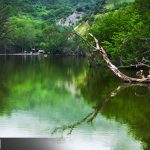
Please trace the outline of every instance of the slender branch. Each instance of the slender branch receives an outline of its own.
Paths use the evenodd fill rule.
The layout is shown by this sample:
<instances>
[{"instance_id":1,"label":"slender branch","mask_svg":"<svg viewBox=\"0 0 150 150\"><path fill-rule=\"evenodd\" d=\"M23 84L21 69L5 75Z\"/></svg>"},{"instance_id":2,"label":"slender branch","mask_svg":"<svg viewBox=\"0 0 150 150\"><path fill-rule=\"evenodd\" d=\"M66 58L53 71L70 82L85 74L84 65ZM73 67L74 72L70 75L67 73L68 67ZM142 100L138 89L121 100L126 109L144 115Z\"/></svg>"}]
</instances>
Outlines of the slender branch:
<instances>
[{"instance_id":1,"label":"slender branch","mask_svg":"<svg viewBox=\"0 0 150 150\"><path fill-rule=\"evenodd\" d=\"M97 48L91 44L88 40L76 32L74 30L73 34L77 35L79 37L84 41L91 47L95 49Z\"/></svg>"},{"instance_id":2,"label":"slender branch","mask_svg":"<svg viewBox=\"0 0 150 150\"><path fill-rule=\"evenodd\" d=\"M126 66L120 66L117 68L139 68L143 67L150 68L150 65L142 63L140 63L133 65L133 64Z\"/></svg>"}]
</instances>

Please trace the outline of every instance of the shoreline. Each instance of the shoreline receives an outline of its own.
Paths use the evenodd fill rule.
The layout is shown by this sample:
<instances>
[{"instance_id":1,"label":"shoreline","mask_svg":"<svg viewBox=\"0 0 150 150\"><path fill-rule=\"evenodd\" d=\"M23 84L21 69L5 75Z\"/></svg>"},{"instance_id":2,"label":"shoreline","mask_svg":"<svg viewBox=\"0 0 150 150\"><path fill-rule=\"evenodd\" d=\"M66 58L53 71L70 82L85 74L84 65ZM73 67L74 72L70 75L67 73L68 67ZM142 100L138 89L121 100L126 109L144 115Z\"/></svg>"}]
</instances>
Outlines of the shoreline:
<instances>
[{"instance_id":1,"label":"shoreline","mask_svg":"<svg viewBox=\"0 0 150 150\"><path fill-rule=\"evenodd\" d=\"M43 55L47 55L47 54L33 53L11 53L9 54L0 54L0 56L6 56L4 55L9 56L34 56Z\"/></svg>"},{"instance_id":2,"label":"shoreline","mask_svg":"<svg viewBox=\"0 0 150 150\"><path fill-rule=\"evenodd\" d=\"M12 53L8 54L0 54L0 56L47 56L45 57L50 56L67 56L80 57L86 57L86 55L82 55L70 54L50 54L36 53Z\"/></svg>"}]
</instances>

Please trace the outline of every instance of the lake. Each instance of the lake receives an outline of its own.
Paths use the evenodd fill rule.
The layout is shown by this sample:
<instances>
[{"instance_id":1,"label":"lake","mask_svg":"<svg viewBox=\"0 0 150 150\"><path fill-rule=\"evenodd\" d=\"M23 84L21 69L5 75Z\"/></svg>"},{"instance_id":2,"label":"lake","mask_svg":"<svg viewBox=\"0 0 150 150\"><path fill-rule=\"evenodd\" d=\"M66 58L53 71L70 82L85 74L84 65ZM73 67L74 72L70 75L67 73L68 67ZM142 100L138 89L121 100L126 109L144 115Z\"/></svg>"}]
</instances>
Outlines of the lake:
<instances>
[{"instance_id":1,"label":"lake","mask_svg":"<svg viewBox=\"0 0 150 150\"><path fill-rule=\"evenodd\" d=\"M87 60L83 58L67 57L49 57L45 58L41 56L0 56L0 137L25 137L48 138L53 138L58 139L59 143L64 146L66 150L130 150L150 149L150 85L132 84L125 84L113 75L108 69L101 67L89 68L88 65Z\"/></svg>"}]
</instances>

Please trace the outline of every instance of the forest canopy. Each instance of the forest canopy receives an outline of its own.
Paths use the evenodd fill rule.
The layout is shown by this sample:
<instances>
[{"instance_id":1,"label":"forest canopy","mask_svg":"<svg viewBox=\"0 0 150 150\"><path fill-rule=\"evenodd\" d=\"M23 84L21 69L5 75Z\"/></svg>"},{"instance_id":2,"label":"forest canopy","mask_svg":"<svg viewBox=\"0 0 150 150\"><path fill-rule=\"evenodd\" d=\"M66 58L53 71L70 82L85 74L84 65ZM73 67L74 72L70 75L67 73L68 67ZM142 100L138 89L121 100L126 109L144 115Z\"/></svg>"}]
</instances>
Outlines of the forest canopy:
<instances>
[{"instance_id":1,"label":"forest canopy","mask_svg":"<svg viewBox=\"0 0 150 150\"><path fill-rule=\"evenodd\" d=\"M148 60L150 59L150 25L149 27L150 19L150 10L149 3L148 1L142 2L138 0L134 2L136 3L132 3L122 8L107 12L107 13L103 14L99 14L96 18L94 22L91 26L88 31L89 32L93 33L98 39L101 43L101 44L107 51L112 60L119 60L121 64L127 64L130 62L137 62L143 59L144 58Z\"/></svg>"},{"instance_id":2,"label":"forest canopy","mask_svg":"<svg viewBox=\"0 0 150 150\"><path fill-rule=\"evenodd\" d=\"M0 0L0 39L0 53L17 53L27 51L29 52L33 49L42 49L53 54L93 54L89 50L89 46L83 42L80 38L73 34L74 28L78 28L78 31L88 39L88 33L92 33L101 43L101 44L106 50L108 54L112 60L117 60L118 63L123 64L127 64L132 62L139 61L143 59L149 60L150 52L150 29L149 25L150 21L150 5L148 0L141 1L139 0L99 0L101 1L93 0L88 1L76 0L77 1L67 0L20 0L6 1Z\"/></svg>"}]
</instances>

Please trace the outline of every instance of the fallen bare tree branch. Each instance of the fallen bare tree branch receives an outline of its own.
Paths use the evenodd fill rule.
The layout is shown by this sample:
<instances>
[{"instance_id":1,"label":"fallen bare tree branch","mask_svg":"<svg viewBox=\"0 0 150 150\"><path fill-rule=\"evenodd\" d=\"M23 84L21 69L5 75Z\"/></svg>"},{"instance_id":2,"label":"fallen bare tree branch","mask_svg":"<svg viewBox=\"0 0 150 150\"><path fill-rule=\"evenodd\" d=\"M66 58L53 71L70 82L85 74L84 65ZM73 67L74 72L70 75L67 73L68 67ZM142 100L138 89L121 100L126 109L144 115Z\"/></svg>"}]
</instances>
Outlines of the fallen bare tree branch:
<instances>
[{"instance_id":1,"label":"fallen bare tree branch","mask_svg":"<svg viewBox=\"0 0 150 150\"><path fill-rule=\"evenodd\" d=\"M98 40L94 35L90 33L90 35L94 40L96 44L96 48L95 48L100 54L107 65L107 66L114 74L125 82L129 82L129 83L133 82L146 83L150 83L150 75L146 76L148 77L146 78L142 76L144 78L133 78L126 75L121 72L115 65L111 63L110 59L109 59L107 54L105 50L99 45L99 41Z\"/></svg>"}]
</instances>

